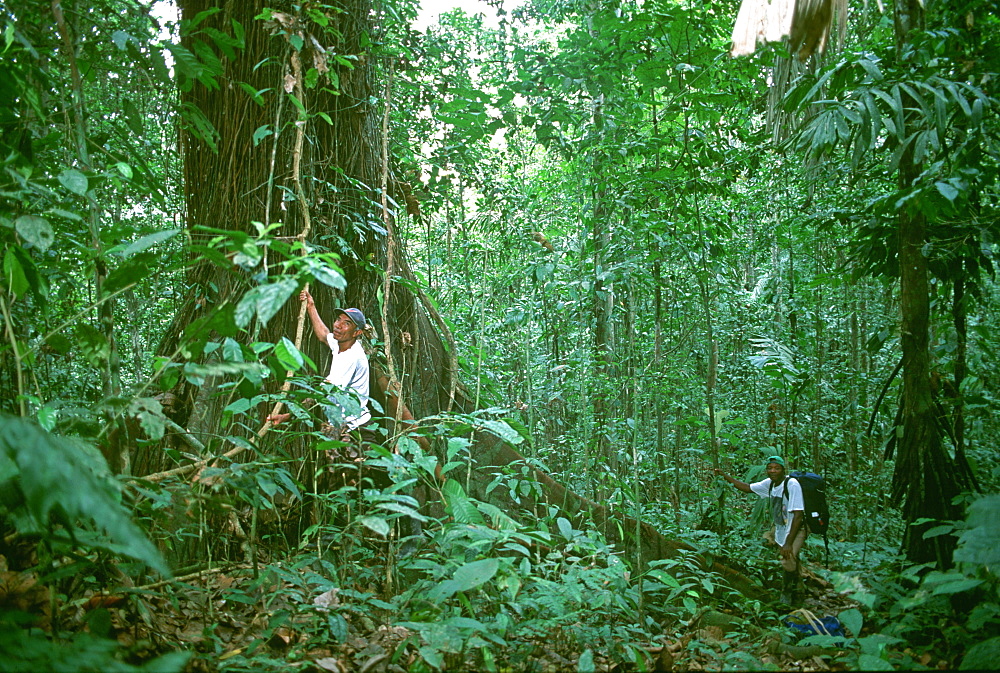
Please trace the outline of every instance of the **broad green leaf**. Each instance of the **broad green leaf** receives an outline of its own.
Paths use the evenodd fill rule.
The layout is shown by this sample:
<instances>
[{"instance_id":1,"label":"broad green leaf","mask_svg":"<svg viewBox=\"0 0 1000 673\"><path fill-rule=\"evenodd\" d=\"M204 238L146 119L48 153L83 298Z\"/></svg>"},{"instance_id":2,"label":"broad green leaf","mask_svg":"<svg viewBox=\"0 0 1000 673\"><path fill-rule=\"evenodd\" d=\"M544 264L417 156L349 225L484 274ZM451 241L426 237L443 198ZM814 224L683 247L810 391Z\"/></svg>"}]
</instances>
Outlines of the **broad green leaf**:
<instances>
[{"instance_id":1,"label":"broad green leaf","mask_svg":"<svg viewBox=\"0 0 1000 673\"><path fill-rule=\"evenodd\" d=\"M981 124L983 113L983 103L980 98L976 98L973 102L970 122L971 127L976 128Z\"/></svg>"},{"instance_id":2,"label":"broad green leaf","mask_svg":"<svg viewBox=\"0 0 1000 673\"><path fill-rule=\"evenodd\" d=\"M122 256L126 258L155 246L157 244L172 238L182 231L181 229L172 229L153 233L142 237L127 246L122 252Z\"/></svg>"},{"instance_id":3,"label":"broad green leaf","mask_svg":"<svg viewBox=\"0 0 1000 673\"><path fill-rule=\"evenodd\" d=\"M202 31L209 36L226 58L232 60L237 58L236 49L241 47L241 40L233 37L213 27L207 27Z\"/></svg>"},{"instance_id":4,"label":"broad green leaf","mask_svg":"<svg viewBox=\"0 0 1000 673\"><path fill-rule=\"evenodd\" d=\"M960 535L958 547L954 553L954 560L957 562L988 566L1000 565L1000 495L995 494L981 497L970 505L967 523L969 528Z\"/></svg>"},{"instance_id":5,"label":"broad green leaf","mask_svg":"<svg viewBox=\"0 0 1000 673\"><path fill-rule=\"evenodd\" d=\"M447 447L446 452L447 460L453 460L455 456L464 451L466 451L471 444L471 441L466 437L449 437L447 441Z\"/></svg>"},{"instance_id":6,"label":"broad green leaf","mask_svg":"<svg viewBox=\"0 0 1000 673\"><path fill-rule=\"evenodd\" d=\"M588 647L580 656L577 663L577 673L592 673L596 670L593 651Z\"/></svg>"},{"instance_id":7,"label":"broad green leaf","mask_svg":"<svg viewBox=\"0 0 1000 673\"><path fill-rule=\"evenodd\" d=\"M79 528L78 540L119 552L145 563L162 574L169 576L170 571L157 549L134 523L120 502L120 486L110 473L104 459L95 447L79 439L52 434L24 419L6 416L0 419L0 454L16 463L20 476L19 481L35 530L22 530L23 533L45 535L52 515L60 516L63 525L68 527L84 520L102 532L100 536L84 535L85 529Z\"/></svg>"},{"instance_id":8,"label":"broad green leaf","mask_svg":"<svg viewBox=\"0 0 1000 673\"><path fill-rule=\"evenodd\" d=\"M937 181L935 186L939 193L951 202L954 202L961 192L948 182Z\"/></svg>"},{"instance_id":9,"label":"broad green leaf","mask_svg":"<svg viewBox=\"0 0 1000 673\"><path fill-rule=\"evenodd\" d=\"M879 657L868 654L860 654L858 658L858 670L885 671L891 671L895 670L891 663Z\"/></svg>"},{"instance_id":10,"label":"broad green leaf","mask_svg":"<svg viewBox=\"0 0 1000 673\"><path fill-rule=\"evenodd\" d=\"M257 128L252 137L253 144L255 147L265 138L273 134L269 124L265 124ZM248 84L244 86L254 94L256 94Z\"/></svg>"},{"instance_id":11,"label":"broad green leaf","mask_svg":"<svg viewBox=\"0 0 1000 673\"><path fill-rule=\"evenodd\" d=\"M119 173L124 177L129 180L133 178L133 171L131 167L128 163L122 162L117 162L115 166Z\"/></svg>"},{"instance_id":12,"label":"broad green leaf","mask_svg":"<svg viewBox=\"0 0 1000 673\"><path fill-rule=\"evenodd\" d=\"M283 469L279 469L274 473L280 483L284 486L286 490L297 498L300 497L300 492L297 486L287 471Z\"/></svg>"},{"instance_id":13,"label":"broad green leaf","mask_svg":"<svg viewBox=\"0 0 1000 673\"><path fill-rule=\"evenodd\" d=\"M811 103L813 98L822 88L830 78L836 71L832 69L821 75L806 93L793 104L797 106L800 102ZM788 100L785 107L786 110L791 111L792 107L788 103L794 102L794 97L788 96Z\"/></svg>"},{"instance_id":14,"label":"broad green leaf","mask_svg":"<svg viewBox=\"0 0 1000 673\"><path fill-rule=\"evenodd\" d=\"M158 440L163 437L165 430L165 417L160 402L154 398L143 397L133 399L129 407L129 412L138 419L143 430L150 439Z\"/></svg>"},{"instance_id":15,"label":"broad green leaf","mask_svg":"<svg viewBox=\"0 0 1000 673\"><path fill-rule=\"evenodd\" d=\"M390 529L390 525L385 518L368 515L357 517L357 521L377 534L384 536L388 536Z\"/></svg>"},{"instance_id":16,"label":"broad green leaf","mask_svg":"<svg viewBox=\"0 0 1000 673\"><path fill-rule=\"evenodd\" d=\"M518 523L497 506L490 503L478 502L477 505L480 512L490 519L493 528L504 531L513 531L518 529ZM428 472L433 474L433 471Z\"/></svg>"},{"instance_id":17,"label":"broad green leaf","mask_svg":"<svg viewBox=\"0 0 1000 673\"><path fill-rule=\"evenodd\" d=\"M225 407L224 411L233 414L243 413L250 409L251 406L249 398L241 397Z\"/></svg>"},{"instance_id":18,"label":"broad green leaf","mask_svg":"<svg viewBox=\"0 0 1000 673\"><path fill-rule=\"evenodd\" d=\"M502 549L512 551L519 553L528 558L531 558L532 554L530 550L525 546L515 542L508 542L503 545Z\"/></svg>"},{"instance_id":19,"label":"broad green leaf","mask_svg":"<svg viewBox=\"0 0 1000 673\"><path fill-rule=\"evenodd\" d=\"M856 638L860 635L864 620L863 616L857 608L852 608L838 613L838 618L842 624L852 636Z\"/></svg>"},{"instance_id":20,"label":"broad green leaf","mask_svg":"<svg viewBox=\"0 0 1000 673\"><path fill-rule=\"evenodd\" d=\"M464 565L457 569L453 577L457 587L456 591L467 591L477 587L492 579L496 574L499 568L499 559L493 558L474 561Z\"/></svg>"},{"instance_id":21,"label":"broad green leaf","mask_svg":"<svg viewBox=\"0 0 1000 673\"><path fill-rule=\"evenodd\" d=\"M510 444L515 445L519 444L523 441L523 437L513 429L505 421L487 419L478 421L484 429Z\"/></svg>"},{"instance_id":22,"label":"broad green leaf","mask_svg":"<svg viewBox=\"0 0 1000 673\"><path fill-rule=\"evenodd\" d=\"M329 19L320 9L314 8L310 8L306 10L306 12L312 20L324 28L329 25Z\"/></svg>"},{"instance_id":23,"label":"broad green leaf","mask_svg":"<svg viewBox=\"0 0 1000 673\"><path fill-rule=\"evenodd\" d=\"M571 541L575 536L575 531L569 520L564 517L558 517L556 522L559 529L560 533L566 540Z\"/></svg>"},{"instance_id":24,"label":"broad green leaf","mask_svg":"<svg viewBox=\"0 0 1000 673\"><path fill-rule=\"evenodd\" d=\"M142 670L146 673L182 673L186 668L188 660L193 656L193 652L185 651L169 652L147 662L142 666Z\"/></svg>"},{"instance_id":25,"label":"broad green leaf","mask_svg":"<svg viewBox=\"0 0 1000 673\"><path fill-rule=\"evenodd\" d=\"M305 80L304 82L306 87L313 90L319 81L320 73L316 68L309 68L306 73Z\"/></svg>"},{"instance_id":26,"label":"broad green leaf","mask_svg":"<svg viewBox=\"0 0 1000 673\"><path fill-rule=\"evenodd\" d=\"M466 617L452 617L439 623L443 625L464 629L468 629L483 632L487 631L487 626L478 620Z\"/></svg>"},{"instance_id":27,"label":"broad green leaf","mask_svg":"<svg viewBox=\"0 0 1000 673\"><path fill-rule=\"evenodd\" d=\"M458 523L480 525L484 525L485 521L479 511L469 499L460 483L453 479L448 479L442 487L441 491L445 504L446 510Z\"/></svg>"},{"instance_id":28,"label":"broad green leaf","mask_svg":"<svg viewBox=\"0 0 1000 673\"><path fill-rule=\"evenodd\" d=\"M239 343L230 337L226 337L223 341L222 347L223 359L228 362L245 362L242 349Z\"/></svg>"},{"instance_id":29,"label":"broad green leaf","mask_svg":"<svg viewBox=\"0 0 1000 673\"><path fill-rule=\"evenodd\" d=\"M950 524L937 526L928 530L923 533L923 539L927 539L952 533L954 530L954 526Z\"/></svg>"},{"instance_id":30,"label":"broad green leaf","mask_svg":"<svg viewBox=\"0 0 1000 673\"><path fill-rule=\"evenodd\" d=\"M404 515L413 519L426 522L427 518L420 514L417 510L410 506L394 502L385 502L377 504L377 508Z\"/></svg>"},{"instance_id":31,"label":"broad green leaf","mask_svg":"<svg viewBox=\"0 0 1000 673\"><path fill-rule=\"evenodd\" d=\"M273 497L280 489L278 485L269 477L271 476L259 472L256 476L256 480L262 491L269 497Z\"/></svg>"},{"instance_id":32,"label":"broad green leaf","mask_svg":"<svg viewBox=\"0 0 1000 673\"><path fill-rule=\"evenodd\" d=\"M304 363L303 355L287 337L282 337L281 341L276 344L274 350L275 355L284 367L290 371L297 371L303 367Z\"/></svg>"},{"instance_id":33,"label":"broad green leaf","mask_svg":"<svg viewBox=\"0 0 1000 673\"><path fill-rule=\"evenodd\" d=\"M330 287L341 290L346 288L346 280L341 269L330 261L326 260L321 261L307 256L303 261L310 274L318 281Z\"/></svg>"},{"instance_id":34,"label":"broad green leaf","mask_svg":"<svg viewBox=\"0 0 1000 673\"><path fill-rule=\"evenodd\" d=\"M963 93L959 89L958 85L953 82L948 82L946 85L947 90L951 93L956 102L962 110L965 115L971 119L973 115L973 111Z\"/></svg>"},{"instance_id":35,"label":"broad green leaf","mask_svg":"<svg viewBox=\"0 0 1000 673\"><path fill-rule=\"evenodd\" d=\"M953 581L945 582L935 586L932 592L935 595L944 595L960 593L977 587L983 584L983 580L971 578L966 578Z\"/></svg>"},{"instance_id":36,"label":"broad green leaf","mask_svg":"<svg viewBox=\"0 0 1000 673\"><path fill-rule=\"evenodd\" d=\"M17 232L26 242L44 252L50 247L54 240L54 232L49 222L45 219L39 216L31 215L25 215L15 219L15 228Z\"/></svg>"},{"instance_id":37,"label":"broad green leaf","mask_svg":"<svg viewBox=\"0 0 1000 673\"><path fill-rule=\"evenodd\" d=\"M77 213L58 208L51 208L45 211L46 214L51 214L72 221L82 221L83 217Z\"/></svg>"},{"instance_id":38,"label":"broad green leaf","mask_svg":"<svg viewBox=\"0 0 1000 673\"><path fill-rule=\"evenodd\" d=\"M122 262L120 266L113 270L104 281L101 289L104 294L110 294L137 283L158 270L155 256L151 253L140 253Z\"/></svg>"},{"instance_id":39,"label":"broad green leaf","mask_svg":"<svg viewBox=\"0 0 1000 673\"><path fill-rule=\"evenodd\" d=\"M112 40L119 50L124 50L129 39L134 40L131 35L121 30L115 30L112 34Z\"/></svg>"},{"instance_id":40,"label":"broad green leaf","mask_svg":"<svg viewBox=\"0 0 1000 673\"><path fill-rule=\"evenodd\" d=\"M902 99L901 89L899 85L894 85L891 91L893 98L893 111L895 115L895 126L897 137L902 139L906 136L905 113L905 108Z\"/></svg>"},{"instance_id":41,"label":"broad green leaf","mask_svg":"<svg viewBox=\"0 0 1000 673\"><path fill-rule=\"evenodd\" d=\"M259 127L253 133L253 146L256 147L260 144L260 141L269 136L274 134L269 123Z\"/></svg>"},{"instance_id":42,"label":"broad green leaf","mask_svg":"<svg viewBox=\"0 0 1000 673\"><path fill-rule=\"evenodd\" d=\"M247 292L236 307L235 318L237 325L242 328L247 326L255 313L261 325L266 325L273 316L287 301L297 289L297 281L292 278L284 278L276 282L258 286Z\"/></svg>"},{"instance_id":43,"label":"broad green leaf","mask_svg":"<svg viewBox=\"0 0 1000 673\"><path fill-rule=\"evenodd\" d=\"M418 650L421 657L435 670L443 670L445 663L442 654L432 647L428 646L421 646Z\"/></svg>"},{"instance_id":44,"label":"broad green leaf","mask_svg":"<svg viewBox=\"0 0 1000 673\"><path fill-rule=\"evenodd\" d=\"M426 598L432 602L440 602L452 597L458 591L457 584L453 579L448 579L439 582L428 591Z\"/></svg>"},{"instance_id":45,"label":"broad green leaf","mask_svg":"<svg viewBox=\"0 0 1000 673\"><path fill-rule=\"evenodd\" d=\"M44 430L51 432L55 428L59 413L58 409L48 406L43 406L38 411L37 418L38 416L39 424Z\"/></svg>"},{"instance_id":46,"label":"broad green leaf","mask_svg":"<svg viewBox=\"0 0 1000 673\"><path fill-rule=\"evenodd\" d=\"M202 64L194 54L186 48L179 44L173 43L169 43L165 45L172 57L175 69L179 76L180 83L182 90L190 90L201 75L204 69Z\"/></svg>"},{"instance_id":47,"label":"broad green leaf","mask_svg":"<svg viewBox=\"0 0 1000 673\"><path fill-rule=\"evenodd\" d=\"M963 658L959 666L959 670L979 670L983 671L990 670L997 670L1000 659L1000 636L997 636L971 646Z\"/></svg>"},{"instance_id":48,"label":"broad green leaf","mask_svg":"<svg viewBox=\"0 0 1000 673\"><path fill-rule=\"evenodd\" d=\"M221 11L221 8L217 7L214 7L198 12L193 19L181 22L185 31L192 31L206 19Z\"/></svg>"},{"instance_id":49,"label":"broad green leaf","mask_svg":"<svg viewBox=\"0 0 1000 673\"><path fill-rule=\"evenodd\" d=\"M86 194L88 189L88 179L83 173L75 169L67 169L58 176L58 180L65 188L74 193L82 196Z\"/></svg>"},{"instance_id":50,"label":"broad green leaf","mask_svg":"<svg viewBox=\"0 0 1000 673\"><path fill-rule=\"evenodd\" d=\"M681 586L678 580L671 574L661 569L657 568L650 571L650 576L655 577L665 585L678 590Z\"/></svg>"},{"instance_id":51,"label":"broad green leaf","mask_svg":"<svg viewBox=\"0 0 1000 673\"><path fill-rule=\"evenodd\" d=\"M4 255L3 266L3 280L9 291L16 298L21 297L30 287L23 268L16 255L13 248L9 248Z\"/></svg>"},{"instance_id":52,"label":"broad green leaf","mask_svg":"<svg viewBox=\"0 0 1000 673\"><path fill-rule=\"evenodd\" d=\"M224 438L226 442L231 443L236 446L253 452L258 452L258 449L250 442L246 438L232 435L228 435Z\"/></svg>"},{"instance_id":53,"label":"broad green leaf","mask_svg":"<svg viewBox=\"0 0 1000 673\"><path fill-rule=\"evenodd\" d=\"M914 162L919 163L923 162L926 155L926 148L929 135L929 131L921 131L916 134L916 139L914 145L914 153L913 158Z\"/></svg>"},{"instance_id":54,"label":"broad green leaf","mask_svg":"<svg viewBox=\"0 0 1000 673\"><path fill-rule=\"evenodd\" d=\"M245 30L242 24L235 19L231 19L231 24L233 28L233 36L238 47L242 49L244 46Z\"/></svg>"}]
</instances>

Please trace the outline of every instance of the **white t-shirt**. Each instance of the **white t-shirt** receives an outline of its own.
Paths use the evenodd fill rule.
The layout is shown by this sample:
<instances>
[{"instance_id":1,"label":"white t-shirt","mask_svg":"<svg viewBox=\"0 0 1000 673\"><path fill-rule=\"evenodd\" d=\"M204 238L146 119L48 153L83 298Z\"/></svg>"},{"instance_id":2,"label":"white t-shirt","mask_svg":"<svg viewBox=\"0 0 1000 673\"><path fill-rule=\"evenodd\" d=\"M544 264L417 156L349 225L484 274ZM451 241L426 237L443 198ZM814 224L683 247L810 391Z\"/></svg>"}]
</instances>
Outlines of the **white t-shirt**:
<instances>
[{"instance_id":1,"label":"white t-shirt","mask_svg":"<svg viewBox=\"0 0 1000 673\"><path fill-rule=\"evenodd\" d=\"M345 419L344 423L348 430L352 430L366 423L372 418L367 404L370 397L369 378L369 363L360 341L356 341L349 349L339 353L339 345L331 332L327 338L327 343L332 352L331 366L326 381L342 389L353 391L359 396L362 407L362 413Z\"/></svg>"},{"instance_id":2,"label":"white t-shirt","mask_svg":"<svg viewBox=\"0 0 1000 673\"><path fill-rule=\"evenodd\" d=\"M775 527L775 542L780 546L784 545L792 524L792 512L797 511L804 511L804 501L801 487L798 481L793 478L787 477L783 482L773 486L770 478L750 484L751 491L763 498L770 498L772 517ZM788 498L784 498L784 490L786 483L788 488ZM801 525L806 525L804 518Z\"/></svg>"}]
</instances>

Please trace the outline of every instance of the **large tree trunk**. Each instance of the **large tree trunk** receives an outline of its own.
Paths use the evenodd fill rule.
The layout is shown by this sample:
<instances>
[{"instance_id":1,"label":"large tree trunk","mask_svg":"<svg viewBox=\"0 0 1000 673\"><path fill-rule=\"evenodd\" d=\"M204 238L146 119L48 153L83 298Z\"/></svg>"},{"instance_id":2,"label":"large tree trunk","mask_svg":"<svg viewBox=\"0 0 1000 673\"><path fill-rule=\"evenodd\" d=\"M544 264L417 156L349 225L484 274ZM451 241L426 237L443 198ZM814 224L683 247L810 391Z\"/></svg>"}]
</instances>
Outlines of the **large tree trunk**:
<instances>
[{"instance_id":1,"label":"large tree trunk","mask_svg":"<svg viewBox=\"0 0 1000 673\"><path fill-rule=\"evenodd\" d=\"M893 480L894 500L903 500L903 517L906 525L902 545L908 560L914 563L934 562L941 568L951 566L956 539L949 534L924 539L923 534L938 521L950 521L960 518L960 508L952 503L965 484L964 475L944 447L931 388L931 372L929 343L930 297L928 260L923 251L927 238L925 215L905 205L898 215L902 368L902 428ZM895 5L897 52L902 53L913 31L922 25L924 10L922 0L904 0ZM909 190L921 174L921 166L915 160L911 144L900 158L899 183L902 190ZM907 95L903 100L908 109L915 104ZM919 519L930 520L920 525L912 525Z\"/></svg>"},{"instance_id":2,"label":"large tree trunk","mask_svg":"<svg viewBox=\"0 0 1000 673\"><path fill-rule=\"evenodd\" d=\"M203 112L219 132L217 152L185 133L187 226L206 225L222 229L252 232L251 222L285 222L279 234L295 238L307 217L312 221L311 243L335 246L340 239L347 243L342 265L348 284L343 296L320 284L313 291L320 314L328 317L334 307L346 304L360 307L377 327L385 316L381 337L388 340L395 372L402 385L403 399L417 419L446 411L472 412L474 401L456 381L454 350L444 324L419 290L393 231L390 218L383 219L379 189L388 171L383 150L385 92L376 87L376 64L358 41L373 32L369 0L349 0L346 13L330 16L332 24L343 36L335 53L358 55L354 69L339 69L340 96L309 89L303 91L308 112L325 111L333 124L311 117L302 128L309 142L296 144L298 126L290 125L254 147L251 137L260 126L296 118L296 109L277 94L287 82L296 96L294 53L287 40L269 34L266 26L304 36L307 27L290 8L275 24L253 19L263 8L262 0L232 3L215 0L182 0L183 19L191 19L211 6L224 8L201 23L229 34L234 19L246 30L246 50L233 59L223 59L224 71L215 90L196 84L182 98ZM535 473L545 489L545 500L562 508L570 515L589 514L610 539L641 555L645 561L672 556L690 546L665 538L647 524L635 540L636 522L571 493L542 473ZM192 294L184 310L177 315L159 351L164 355L174 355L191 325L211 306L236 299L250 286L250 278L205 262L193 268L190 279ZM218 436L227 398L212 395L213 387L181 384L172 418L189 430ZM502 488L487 494L487 487L500 467L525 460L513 448L489 435L480 434L472 450L471 496L497 502ZM298 302L293 300L256 333L247 335L249 341L276 341L297 331ZM758 589L741 574L712 560L705 560L742 591L757 595ZM328 357L325 346L309 336L301 347L322 369ZM157 472L171 466L149 453L136 463L138 474ZM237 83L246 82L256 90L271 89L262 106L254 102ZM282 194L299 192L296 171L309 186L306 202L282 199ZM313 58L308 34L300 59ZM385 314L378 295L387 288ZM515 503L498 501L516 516ZM387 274L404 282L384 283ZM387 231L366 223L385 222ZM280 11L286 3L269 3Z\"/></svg>"},{"instance_id":3,"label":"large tree trunk","mask_svg":"<svg viewBox=\"0 0 1000 673\"><path fill-rule=\"evenodd\" d=\"M955 542L953 537L947 535L924 539L923 534L934 522L919 526L909 525L918 519L955 520L960 512L951 502L959 490L955 466L943 447L930 387L929 314L930 299L927 278L927 258L921 253L925 240L924 216L902 213L899 217L901 286L901 338L903 354L903 433L900 441L894 477L894 491L897 498L906 495L903 507L904 520L907 524L903 538L903 547L909 560L915 563L935 562L943 568L950 565Z\"/></svg>"}]
</instances>

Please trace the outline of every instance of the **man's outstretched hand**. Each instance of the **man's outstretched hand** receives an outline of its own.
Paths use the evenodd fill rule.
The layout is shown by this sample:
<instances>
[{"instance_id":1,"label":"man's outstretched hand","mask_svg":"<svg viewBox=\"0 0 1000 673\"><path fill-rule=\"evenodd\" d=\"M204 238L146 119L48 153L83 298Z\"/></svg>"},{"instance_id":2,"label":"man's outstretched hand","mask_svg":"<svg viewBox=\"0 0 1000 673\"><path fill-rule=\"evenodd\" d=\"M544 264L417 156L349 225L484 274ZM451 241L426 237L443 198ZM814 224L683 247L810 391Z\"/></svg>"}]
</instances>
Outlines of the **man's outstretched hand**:
<instances>
[{"instance_id":1,"label":"man's outstretched hand","mask_svg":"<svg viewBox=\"0 0 1000 673\"><path fill-rule=\"evenodd\" d=\"M287 421L291 417L291 413L279 413L277 414L270 414L266 417L266 421L271 423L272 426L277 426L283 422Z\"/></svg>"}]
</instances>

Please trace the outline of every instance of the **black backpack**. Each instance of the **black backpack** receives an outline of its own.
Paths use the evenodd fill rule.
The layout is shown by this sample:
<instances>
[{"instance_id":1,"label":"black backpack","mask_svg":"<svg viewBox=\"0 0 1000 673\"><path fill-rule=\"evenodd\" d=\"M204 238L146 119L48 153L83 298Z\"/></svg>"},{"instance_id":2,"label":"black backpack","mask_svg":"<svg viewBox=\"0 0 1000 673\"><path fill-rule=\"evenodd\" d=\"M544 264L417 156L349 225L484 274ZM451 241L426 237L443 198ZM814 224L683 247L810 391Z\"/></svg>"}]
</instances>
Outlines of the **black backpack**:
<instances>
[{"instance_id":1,"label":"black backpack","mask_svg":"<svg viewBox=\"0 0 1000 673\"><path fill-rule=\"evenodd\" d=\"M829 558L828 529L829 525L829 509L826 494L826 480L821 476L812 472L792 471L787 476L798 480L802 490L804 503L804 510L803 515L810 532L822 535L824 542L826 554L826 562L828 566ZM788 496L787 487L783 491L783 498L787 501Z\"/></svg>"}]
</instances>

